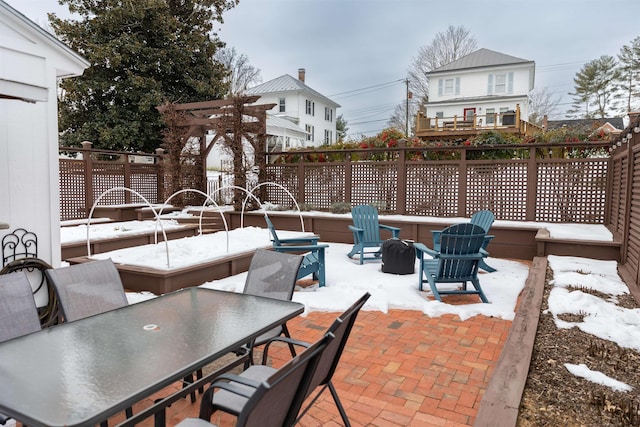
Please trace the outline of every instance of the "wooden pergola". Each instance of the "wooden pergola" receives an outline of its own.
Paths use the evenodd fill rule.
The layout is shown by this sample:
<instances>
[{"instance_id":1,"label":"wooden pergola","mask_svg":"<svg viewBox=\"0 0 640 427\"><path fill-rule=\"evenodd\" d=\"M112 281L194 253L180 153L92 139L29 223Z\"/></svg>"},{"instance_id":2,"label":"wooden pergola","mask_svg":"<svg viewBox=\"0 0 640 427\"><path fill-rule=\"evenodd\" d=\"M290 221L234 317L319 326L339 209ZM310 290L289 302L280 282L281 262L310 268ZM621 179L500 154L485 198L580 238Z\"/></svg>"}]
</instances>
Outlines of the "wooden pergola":
<instances>
[{"instance_id":1,"label":"wooden pergola","mask_svg":"<svg viewBox=\"0 0 640 427\"><path fill-rule=\"evenodd\" d=\"M243 160L244 152L243 141L247 141L253 147L255 155L254 164L259 166L259 180L264 181L265 146L267 137L266 130L266 113L277 104L263 104L253 105L260 96L241 96L232 98L220 100L179 104L167 104L157 107L166 123L165 142L169 151L169 158L174 167L180 164L180 158L188 141L198 140L198 157L202 166L198 184L202 188L206 182L206 159L214 145L221 139L225 147L229 148L233 156L234 184L245 189L246 183L246 172ZM173 192L182 187L175 173L172 183ZM242 200L237 190L234 197L234 204L237 208ZM213 137L207 145L206 135L211 131Z\"/></svg>"}]
</instances>

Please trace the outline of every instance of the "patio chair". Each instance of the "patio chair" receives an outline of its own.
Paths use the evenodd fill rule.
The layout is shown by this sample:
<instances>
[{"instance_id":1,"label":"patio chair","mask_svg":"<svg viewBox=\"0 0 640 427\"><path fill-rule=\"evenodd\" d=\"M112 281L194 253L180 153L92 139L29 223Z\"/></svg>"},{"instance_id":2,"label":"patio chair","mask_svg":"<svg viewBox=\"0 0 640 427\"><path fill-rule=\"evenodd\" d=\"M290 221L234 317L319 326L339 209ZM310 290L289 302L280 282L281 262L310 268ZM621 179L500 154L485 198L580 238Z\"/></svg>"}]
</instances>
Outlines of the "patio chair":
<instances>
[{"instance_id":1,"label":"patio chair","mask_svg":"<svg viewBox=\"0 0 640 427\"><path fill-rule=\"evenodd\" d=\"M66 267L51 269L45 271L46 276L53 285L57 293L64 321L69 322L115 309L128 305L127 298L117 269L111 259L107 259L72 265Z\"/></svg>"},{"instance_id":2,"label":"patio chair","mask_svg":"<svg viewBox=\"0 0 640 427\"><path fill-rule=\"evenodd\" d=\"M488 233L495 219L494 214L488 210L482 210L473 214L470 220L470 223L481 227ZM436 252L440 250L440 238L441 230L432 230L433 240L433 248ZM480 268L489 273L497 271L496 269L486 264L484 257L479 264L479 268ZM483 241L482 249L486 251L488 245L495 236L493 235L485 235L484 242Z\"/></svg>"},{"instance_id":3,"label":"patio chair","mask_svg":"<svg viewBox=\"0 0 640 427\"><path fill-rule=\"evenodd\" d=\"M21 271L18 272L0 275L0 343L5 341L21 336L41 330L41 326L35 301L33 297L31 285L25 273ZM11 418L1 413L0 414L0 425L4 425Z\"/></svg>"},{"instance_id":4,"label":"patio chair","mask_svg":"<svg viewBox=\"0 0 640 427\"><path fill-rule=\"evenodd\" d=\"M298 274L303 257L298 255L289 254L262 249L258 249L252 258L243 290L244 294L268 297L283 300L290 301L292 298ZM274 337L282 335L291 337L285 323L261 335L242 349L249 351L249 363L253 364L253 349L264 344ZM290 346L291 355L295 356L295 348Z\"/></svg>"},{"instance_id":5,"label":"patio chair","mask_svg":"<svg viewBox=\"0 0 640 427\"><path fill-rule=\"evenodd\" d=\"M41 326L35 301L33 297L31 285L25 272L18 272L0 275L0 342L41 330Z\"/></svg>"},{"instance_id":6,"label":"patio chair","mask_svg":"<svg viewBox=\"0 0 640 427\"><path fill-rule=\"evenodd\" d=\"M483 303L489 303L481 287L478 277L479 262L486 254L482 247L486 233L482 227L468 223L462 223L445 228L440 235L440 251L433 250L420 243L415 243L416 256L419 260L419 290L423 291L423 281L427 281L436 300L442 301L441 295L454 294L478 294ZM437 283L462 283L462 289L448 290L437 289ZM471 282L475 289L467 289L467 282ZM430 255L433 259L425 258L425 254Z\"/></svg>"},{"instance_id":7,"label":"patio chair","mask_svg":"<svg viewBox=\"0 0 640 427\"><path fill-rule=\"evenodd\" d=\"M359 311L369 298L370 294L366 293L335 320L325 333L325 336L331 336L335 337L321 353L317 367L310 382L309 387L303 397L304 401L319 387L319 391L297 417L296 422L301 419L324 391L325 389L329 389L343 421L346 427L351 425L332 381L333 376ZM261 365L254 365L243 372L240 376L248 380L260 382L268 378L276 372L275 368L266 365L268 356L269 346L275 342L283 342L309 348L309 343L284 337L276 337L266 344ZM210 404L212 412L218 410L236 415L240 414L244 400L225 391L221 391L214 394Z\"/></svg>"},{"instance_id":8,"label":"patio chair","mask_svg":"<svg viewBox=\"0 0 640 427\"><path fill-rule=\"evenodd\" d=\"M45 274L49 282L54 286L60 307L61 316L65 322L71 322L119 308L129 304L117 269L111 259L105 259L58 268L45 270ZM126 408L126 417L131 417L133 413L131 408ZM104 422L100 426L106 427L108 423ZM195 392L192 396L192 401L195 400Z\"/></svg>"},{"instance_id":9,"label":"patio chair","mask_svg":"<svg viewBox=\"0 0 640 427\"><path fill-rule=\"evenodd\" d=\"M353 207L351 212L352 216L353 224L347 227L353 232L354 246L347 256L350 258L359 253L359 263L362 264L365 259L381 259L381 248L384 241L381 237L380 231L385 230L391 232L391 238L399 238L400 228L379 224L378 219L378 210L374 207L370 205L362 205ZM375 252L367 251L368 248L374 248Z\"/></svg>"},{"instance_id":10,"label":"patio chair","mask_svg":"<svg viewBox=\"0 0 640 427\"><path fill-rule=\"evenodd\" d=\"M279 369L272 372L264 380L256 381L241 375L226 374L222 375L213 383L209 387L203 396L200 407L199 418L188 418L176 425L180 427L208 427L215 426L209 422L213 413L212 400L216 395L223 392L237 399L240 405L235 426L240 427L288 427L294 425L299 411L322 352L333 339L331 335L326 335Z\"/></svg>"},{"instance_id":11,"label":"patio chair","mask_svg":"<svg viewBox=\"0 0 640 427\"><path fill-rule=\"evenodd\" d=\"M283 239L279 238L273 225L270 219L265 215L266 222L272 237L272 244L275 251L287 253L305 253L301 265L298 271L297 279L299 280L311 274L313 279L318 281L319 287L324 287L326 283L325 266L325 249L330 245L318 243L319 236L315 236Z\"/></svg>"}]
</instances>

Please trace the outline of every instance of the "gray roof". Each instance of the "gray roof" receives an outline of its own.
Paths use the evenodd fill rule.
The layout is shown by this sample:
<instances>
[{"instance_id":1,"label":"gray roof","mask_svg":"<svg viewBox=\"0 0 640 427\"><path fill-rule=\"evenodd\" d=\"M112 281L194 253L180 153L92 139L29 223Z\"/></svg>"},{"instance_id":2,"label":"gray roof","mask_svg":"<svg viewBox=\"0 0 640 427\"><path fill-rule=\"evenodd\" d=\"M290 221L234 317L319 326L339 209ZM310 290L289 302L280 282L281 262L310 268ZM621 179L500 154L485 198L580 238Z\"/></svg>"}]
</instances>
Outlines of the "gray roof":
<instances>
[{"instance_id":1,"label":"gray roof","mask_svg":"<svg viewBox=\"0 0 640 427\"><path fill-rule=\"evenodd\" d=\"M336 108L341 106L325 96L314 90L301 81L287 74L281 76L263 83L254 87L250 88L246 91L246 95L262 95L270 93L295 92L300 92L307 93L323 100L328 106L332 106Z\"/></svg>"},{"instance_id":2,"label":"gray roof","mask_svg":"<svg viewBox=\"0 0 640 427\"><path fill-rule=\"evenodd\" d=\"M297 132L301 134L307 134L307 132L299 126L287 119L270 114L267 114L266 119L266 124L268 128L276 128L285 129L291 131Z\"/></svg>"},{"instance_id":3,"label":"gray roof","mask_svg":"<svg viewBox=\"0 0 640 427\"><path fill-rule=\"evenodd\" d=\"M548 124L548 129L555 129L565 127L598 127L602 126L607 123L610 124L616 128L621 130L625 128L622 117L611 117L607 118L583 119L549 120L547 126Z\"/></svg>"},{"instance_id":4,"label":"gray roof","mask_svg":"<svg viewBox=\"0 0 640 427\"><path fill-rule=\"evenodd\" d=\"M464 69L488 67L517 64L534 63L534 61L532 61L504 54L494 51L488 49L482 48L447 64L433 70L427 74L452 71Z\"/></svg>"}]
</instances>

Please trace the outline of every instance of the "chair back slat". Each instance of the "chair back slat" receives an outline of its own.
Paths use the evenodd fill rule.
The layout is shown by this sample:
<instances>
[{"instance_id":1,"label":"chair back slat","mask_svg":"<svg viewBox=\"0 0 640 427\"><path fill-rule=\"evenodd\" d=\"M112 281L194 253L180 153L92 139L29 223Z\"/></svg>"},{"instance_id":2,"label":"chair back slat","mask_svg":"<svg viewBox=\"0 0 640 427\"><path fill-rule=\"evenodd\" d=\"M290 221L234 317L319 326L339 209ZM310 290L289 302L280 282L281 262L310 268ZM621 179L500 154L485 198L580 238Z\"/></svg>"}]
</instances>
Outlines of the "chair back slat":
<instances>
[{"instance_id":1,"label":"chair back slat","mask_svg":"<svg viewBox=\"0 0 640 427\"><path fill-rule=\"evenodd\" d=\"M117 269L111 259L104 259L44 271L50 282L55 287L65 321L73 321L122 307L129 304Z\"/></svg>"},{"instance_id":2,"label":"chair back slat","mask_svg":"<svg viewBox=\"0 0 640 427\"><path fill-rule=\"evenodd\" d=\"M495 219L494 215L491 211L487 210L482 210L473 214L470 220L470 223L482 227L486 233L488 233Z\"/></svg>"},{"instance_id":3,"label":"chair back slat","mask_svg":"<svg viewBox=\"0 0 640 427\"><path fill-rule=\"evenodd\" d=\"M12 273L0 275L0 342L38 331L41 329L37 308L33 297L31 285L25 272L20 271Z\"/></svg>"},{"instance_id":4,"label":"chair back slat","mask_svg":"<svg viewBox=\"0 0 640 427\"><path fill-rule=\"evenodd\" d=\"M264 217L270 233L272 237L272 241L274 245L279 246L281 245L281 243L274 226L268 215L265 214Z\"/></svg>"}]
</instances>

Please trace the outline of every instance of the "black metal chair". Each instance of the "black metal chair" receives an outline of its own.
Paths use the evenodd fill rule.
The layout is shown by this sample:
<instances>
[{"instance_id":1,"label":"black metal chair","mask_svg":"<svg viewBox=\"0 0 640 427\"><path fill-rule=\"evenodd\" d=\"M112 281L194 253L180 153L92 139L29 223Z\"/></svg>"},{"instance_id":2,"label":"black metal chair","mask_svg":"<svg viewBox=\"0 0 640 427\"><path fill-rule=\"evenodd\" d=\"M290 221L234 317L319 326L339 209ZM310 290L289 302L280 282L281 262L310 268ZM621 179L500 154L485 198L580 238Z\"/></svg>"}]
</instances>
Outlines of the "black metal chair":
<instances>
[{"instance_id":1,"label":"black metal chair","mask_svg":"<svg viewBox=\"0 0 640 427\"><path fill-rule=\"evenodd\" d=\"M45 274L49 281L55 288L61 310L61 316L65 322L71 322L129 305L126 295L118 270L111 259L106 259L77 264L59 268L46 270ZM126 408L126 417L131 417L133 413L131 408ZM107 423L103 422L101 426L106 427ZM194 393L191 400L195 400Z\"/></svg>"},{"instance_id":2,"label":"black metal chair","mask_svg":"<svg viewBox=\"0 0 640 427\"><path fill-rule=\"evenodd\" d=\"M0 275L0 342L6 341L15 338L41 330L41 326L35 301L33 297L31 285L25 272L18 272ZM0 413L0 424L4 425L10 418Z\"/></svg>"},{"instance_id":3,"label":"black metal chair","mask_svg":"<svg viewBox=\"0 0 640 427\"><path fill-rule=\"evenodd\" d=\"M346 427L351 425L332 381L333 376L358 313L362 307L370 297L370 293L366 293L336 319L326 332L324 336L333 336L334 338L321 353L317 366L303 400L310 396L317 388L321 388L296 419L298 422L328 387L343 421ZM273 343L279 341L301 346L308 347L309 343L285 337L276 337L266 344L261 365L253 365L243 372L240 376L251 381L263 381L273 375L276 369L266 365L269 347ZM239 415L243 409L244 399L225 390L222 390L214 394L211 404L211 411L221 410L230 414Z\"/></svg>"},{"instance_id":4,"label":"black metal chair","mask_svg":"<svg viewBox=\"0 0 640 427\"><path fill-rule=\"evenodd\" d=\"M78 264L44 271L46 275L55 288L61 309L61 314L66 322L74 321L115 309L128 305L126 294L117 269L111 259L107 259Z\"/></svg>"},{"instance_id":5,"label":"black metal chair","mask_svg":"<svg viewBox=\"0 0 640 427\"><path fill-rule=\"evenodd\" d=\"M287 301L291 301L302 260L302 256L261 249L257 249L252 258L243 290L244 294L273 298ZM249 362L253 363L253 349L266 343L274 337L282 335L291 337L285 323L261 335L248 345L250 355ZM291 354L295 357L295 349L291 347Z\"/></svg>"},{"instance_id":6,"label":"black metal chair","mask_svg":"<svg viewBox=\"0 0 640 427\"><path fill-rule=\"evenodd\" d=\"M234 396L241 402L237 416L236 427L287 427L295 424L297 415L309 388L323 351L333 342L334 337L328 333L319 340L284 365L279 369L271 371L264 379L254 380L242 375L225 374L219 377L207 390L203 396L198 419L187 419L181 422L176 426L183 427L211 427L210 419L215 409L211 403L218 393L224 393Z\"/></svg>"}]
</instances>

